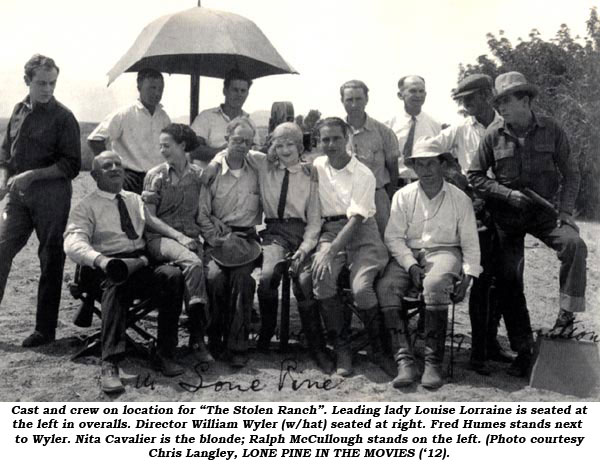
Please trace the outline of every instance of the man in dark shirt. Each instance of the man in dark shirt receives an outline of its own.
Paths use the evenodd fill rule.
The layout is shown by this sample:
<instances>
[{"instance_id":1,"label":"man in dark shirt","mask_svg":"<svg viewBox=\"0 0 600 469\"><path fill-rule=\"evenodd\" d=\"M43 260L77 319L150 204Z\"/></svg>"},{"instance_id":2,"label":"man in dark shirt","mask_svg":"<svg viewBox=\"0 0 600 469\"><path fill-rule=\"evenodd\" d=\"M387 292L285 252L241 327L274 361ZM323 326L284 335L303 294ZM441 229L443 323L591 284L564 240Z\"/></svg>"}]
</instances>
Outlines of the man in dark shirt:
<instances>
[{"instance_id":1,"label":"man in dark shirt","mask_svg":"<svg viewBox=\"0 0 600 469\"><path fill-rule=\"evenodd\" d=\"M81 163L80 133L79 126L73 114L53 97L59 70L52 58L36 54L25 65L25 82L29 89L29 95L14 107L0 151L0 201L6 196L7 201L0 217L0 303L3 297L13 258L25 245L34 229L39 239L38 253L41 265L35 330L23 343L23 347L34 347L54 341L58 314L65 256L62 247L62 237L69 214L72 191L71 180L77 176Z\"/></svg>"},{"instance_id":2,"label":"man in dark shirt","mask_svg":"<svg viewBox=\"0 0 600 469\"><path fill-rule=\"evenodd\" d=\"M533 340L529 316L523 291L524 241L525 233L530 233L556 251L560 262L560 309L554 328L557 333L567 336L573 330L574 312L585 311L586 256L587 248L572 217L579 188L580 175L576 158L570 152L567 135L553 119L535 114L531 109L531 101L537 94L537 88L527 82L524 76L518 72L508 72L497 77L495 102L504 121L493 124L489 127L468 172L469 181L483 196L493 213L498 232L500 273L499 296L504 299L500 303L511 345L518 355L508 373L517 376L527 376L531 360ZM491 167L496 178L492 180L486 173Z\"/></svg>"}]
</instances>

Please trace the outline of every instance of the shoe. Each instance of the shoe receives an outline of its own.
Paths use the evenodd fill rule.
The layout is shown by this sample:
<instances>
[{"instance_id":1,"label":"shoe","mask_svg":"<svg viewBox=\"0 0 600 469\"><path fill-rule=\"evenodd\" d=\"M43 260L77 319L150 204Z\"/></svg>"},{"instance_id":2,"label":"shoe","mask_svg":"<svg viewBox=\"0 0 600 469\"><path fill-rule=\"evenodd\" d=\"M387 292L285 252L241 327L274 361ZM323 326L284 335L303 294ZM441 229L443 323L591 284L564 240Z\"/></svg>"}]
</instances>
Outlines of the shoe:
<instances>
[{"instance_id":1,"label":"shoe","mask_svg":"<svg viewBox=\"0 0 600 469\"><path fill-rule=\"evenodd\" d=\"M26 348L38 347L39 346L51 343L55 340L55 335L54 333L47 335L40 332L36 330L22 342L22 346Z\"/></svg>"},{"instance_id":2,"label":"shoe","mask_svg":"<svg viewBox=\"0 0 600 469\"><path fill-rule=\"evenodd\" d=\"M392 381L392 385L394 388L399 389L413 384L416 379L417 375L417 369L414 360L412 356L407 356L398 360L397 365L397 375ZM405 353L409 353L406 350Z\"/></svg>"},{"instance_id":3,"label":"shoe","mask_svg":"<svg viewBox=\"0 0 600 469\"><path fill-rule=\"evenodd\" d=\"M256 350L262 353L268 353L270 348L270 338L265 340L264 336L259 336L259 337L256 343Z\"/></svg>"},{"instance_id":4,"label":"shoe","mask_svg":"<svg viewBox=\"0 0 600 469\"><path fill-rule=\"evenodd\" d=\"M507 374L511 376L518 377L528 377L530 368L531 366L532 356L531 352L527 351L525 352L519 352L519 353L511 365L507 370Z\"/></svg>"},{"instance_id":5,"label":"shoe","mask_svg":"<svg viewBox=\"0 0 600 469\"><path fill-rule=\"evenodd\" d=\"M469 365L469 369L470 369L481 375L486 376L490 375L491 371L489 366L486 361L474 360L470 360Z\"/></svg>"},{"instance_id":6,"label":"shoe","mask_svg":"<svg viewBox=\"0 0 600 469\"><path fill-rule=\"evenodd\" d=\"M437 363L428 363L426 360L424 371L421 380L421 385L428 389L437 389L443 385L444 381L442 375L441 364Z\"/></svg>"},{"instance_id":7,"label":"shoe","mask_svg":"<svg viewBox=\"0 0 600 469\"><path fill-rule=\"evenodd\" d=\"M195 360L199 362L211 363L215 361L214 357L210 353L205 344L203 339L193 340L195 341L190 340L189 349Z\"/></svg>"},{"instance_id":8,"label":"shoe","mask_svg":"<svg viewBox=\"0 0 600 469\"><path fill-rule=\"evenodd\" d=\"M101 367L101 387L102 391L108 394L112 394L119 393L123 392L125 389L120 378L118 366L114 363L103 361Z\"/></svg>"},{"instance_id":9,"label":"shoe","mask_svg":"<svg viewBox=\"0 0 600 469\"><path fill-rule=\"evenodd\" d=\"M174 377L182 374L186 371L184 368L172 359L164 356L159 353L157 353L154 359L154 364L155 368L161 372L165 376L170 377Z\"/></svg>"},{"instance_id":10,"label":"shoe","mask_svg":"<svg viewBox=\"0 0 600 469\"><path fill-rule=\"evenodd\" d=\"M561 309L554 325L550 332L554 336L562 338L569 338L573 335L574 327L575 317L573 312L567 311Z\"/></svg>"},{"instance_id":11,"label":"shoe","mask_svg":"<svg viewBox=\"0 0 600 469\"><path fill-rule=\"evenodd\" d=\"M493 348L488 349L487 354L487 359L493 361L504 363L513 363L514 357L510 353L505 350L498 344L498 346Z\"/></svg>"},{"instance_id":12,"label":"shoe","mask_svg":"<svg viewBox=\"0 0 600 469\"><path fill-rule=\"evenodd\" d=\"M230 360L230 367L239 369L244 367L247 365L248 359L247 355L244 353L233 353Z\"/></svg>"},{"instance_id":13,"label":"shoe","mask_svg":"<svg viewBox=\"0 0 600 469\"><path fill-rule=\"evenodd\" d=\"M336 355L336 374L343 377L348 377L353 374L352 357L351 349L349 345L347 346L337 347L335 351Z\"/></svg>"},{"instance_id":14,"label":"shoe","mask_svg":"<svg viewBox=\"0 0 600 469\"><path fill-rule=\"evenodd\" d=\"M335 368L333 361L327 352L323 350L318 350L312 353L312 357L317 365L321 370L324 373L329 375L334 372Z\"/></svg>"},{"instance_id":15,"label":"shoe","mask_svg":"<svg viewBox=\"0 0 600 469\"><path fill-rule=\"evenodd\" d=\"M436 389L442 386L444 382L442 374L442 367L445 351L445 342L447 330L447 309L441 310L431 310L427 309L425 312L425 343L424 356L425 366L421 381L422 386L428 389Z\"/></svg>"}]
</instances>

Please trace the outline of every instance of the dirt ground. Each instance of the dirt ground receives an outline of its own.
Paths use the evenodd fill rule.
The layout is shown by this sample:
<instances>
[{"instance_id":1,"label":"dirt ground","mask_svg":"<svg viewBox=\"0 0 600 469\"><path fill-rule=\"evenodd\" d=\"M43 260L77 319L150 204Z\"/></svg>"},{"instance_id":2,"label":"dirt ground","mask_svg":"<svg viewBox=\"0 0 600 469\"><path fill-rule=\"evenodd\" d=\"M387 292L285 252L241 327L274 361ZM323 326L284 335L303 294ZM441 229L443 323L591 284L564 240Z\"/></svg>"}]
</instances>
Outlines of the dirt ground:
<instances>
[{"instance_id":1,"label":"dirt ground","mask_svg":"<svg viewBox=\"0 0 600 469\"><path fill-rule=\"evenodd\" d=\"M527 380L510 377L505 372L506 365L492 363L492 376L482 377L466 369L469 355L470 325L465 302L457 305L455 333L464 336L460 348L454 348L455 361L453 378L439 390L432 392L415 385L402 392L393 389L387 376L369 361L364 351L355 358L355 375L346 379L324 375L314 366L303 349L295 343L285 355L275 351L268 354L252 352L248 367L234 373L227 364L218 362L205 369L198 368L186 354L187 332L181 327L179 357L188 370L185 375L175 378L165 378L155 372L143 357L132 356L123 362L124 372L132 375L127 381L126 392L116 397L108 397L99 390L100 359L93 356L72 361L71 357L82 346L82 340L99 326L97 317L90 329L80 329L71 323L79 303L70 296L67 285L74 273L73 263L67 261L56 342L33 350L20 347L22 341L33 329L39 270L37 256L37 240L33 235L26 247L15 259L0 312L0 401L323 401L560 401L576 399L570 396L529 387ZM551 326L557 313L558 291L558 263L555 253L534 238L527 238L525 277L527 298L534 330ZM580 222L581 232L589 248L587 314L579 316L581 330L593 331L600 335L599 305L600 267L600 227L598 223ZM74 204L94 188L94 184L88 173L84 173L75 180ZM294 309L292 317L292 333L299 333L299 324ZM505 329L500 330L500 341L508 348ZM146 325L153 329L157 324L151 318ZM447 341L446 363L448 363L450 341ZM599 400L600 393L591 399Z\"/></svg>"}]
</instances>

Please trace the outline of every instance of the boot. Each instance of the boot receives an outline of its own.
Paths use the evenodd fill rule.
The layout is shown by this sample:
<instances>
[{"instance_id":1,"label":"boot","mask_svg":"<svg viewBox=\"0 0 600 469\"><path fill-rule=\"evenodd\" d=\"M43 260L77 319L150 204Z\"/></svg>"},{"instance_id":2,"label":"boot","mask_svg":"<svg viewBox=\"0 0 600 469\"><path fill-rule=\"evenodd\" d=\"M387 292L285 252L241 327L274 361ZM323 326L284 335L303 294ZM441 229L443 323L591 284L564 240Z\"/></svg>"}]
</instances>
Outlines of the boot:
<instances>
[{"instance_id":1,"label":"boot","mask_svg":"<svg viewBox=\"0 0 600 469\"><path fill-rule=\"evenodd\" d=\"M382 337L382 331L379 307L378 306L364 310L359 310L359 315L363 321L366 330L368 335L371 349L371 361L376 364L387 374L393 378L397 376L396 364L390 355L385 352Z\"/></svg>"},{"instance_id":2,"label":"boot","mask_svg":"<svg viewBox=\"0 0 600 469\"><path fill-rule=\"evenodd\" d=\"M189 316L188 326L190 335L189 338L189 348L195 359L199 362L204 362L209 363L215 360L205 345L204 338L205 333L204 328L205 319L204 316L204 306L198 302L197 304L191 305L188 312Z\"/></svg>"},{"instance_id":3,"label":"boot","mask_svg":"<svg viewBox=\"0 0 600 469\"><path fill-rule=\"evenodd\" d=\"M270 342L274 334L277 324L278 302L278 298L264 297L259 294L259 301L261 324L258 341L257 342L257 350L265 352L269 350Z\"/></svg>"},{"instance_id":4,"label":"boot","mask_svg":"<svg viewBox=\"0 0 600 469\"><path fill-rule=\"evenodd\" d=\"M305 337L308 345L310 355L322 371L327 374L331 374L334 370L334 365L326 350L325 341L318 311L314 300L309 300L305 301L298 301L297 305L300 318Z\"/></svg>"},{"instance_id":5,"label":"boot","mask_svg":"<svg viewBox=\"0 0 600 469\"><path fill-rule=\"evenodd\" d=\"M417 369L412 349L412 344L409 333L407 318L402 318L402 310L397 308L385 309L383 314L385 326L393 356L396 362L397 370L397 375L392 382L393 387L398 389L410 385L416 380L417 374Z\"/></svg>"},{"instance_id":6,"label":"boot","mask_svg":"<svg viewBox=\"0 0 600 469\"><path fill-rule=\"evenodd\" d=\"M425 366L421 381L422 386L429 389L437 389L443 385L442 369L442 365L445 349L445 342L447 329L448 313L447 308L440 310L433 310L427 309L425 312Z\"/></svg>"},{"instance_id":7,"label":"boot","mask_svg":"<svg viewBox=\"0 0 600 469\"><path fill-rule=\"evenodd\" d=\"M335 297L319 300L319 306L326 328L333 339L333 345L336 358L336 374L344 377L348 377L353 373L352 362L352 354L349 331L345 319L345 308L337 296Z\"/></svg>"}]
</instances>

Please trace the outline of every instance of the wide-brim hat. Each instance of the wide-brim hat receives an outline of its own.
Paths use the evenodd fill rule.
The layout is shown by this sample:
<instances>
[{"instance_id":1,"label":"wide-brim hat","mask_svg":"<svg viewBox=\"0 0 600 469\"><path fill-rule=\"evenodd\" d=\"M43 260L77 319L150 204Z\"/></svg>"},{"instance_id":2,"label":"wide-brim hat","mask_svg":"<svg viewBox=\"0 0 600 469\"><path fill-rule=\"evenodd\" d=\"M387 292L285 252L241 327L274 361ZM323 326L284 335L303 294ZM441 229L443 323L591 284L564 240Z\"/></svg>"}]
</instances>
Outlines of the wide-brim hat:
<instances>
[{"instance_id":1,"label":"wide-brim hat","mask_svg":"<svg viewBox=\"0 0 600 469\"><path fill-rule=\"evenodd\" d=\"M472 94L484 89L492 90L493 86L493 82L491 77L485 74L473 74L466 77L458 83L457 88L452 91L452 98L456 100Z\"/></svg>"},{"instance_id":2,"label":"wide-brim hat","mask_svg":"<svg viewBox=\"0 0 600 469\"><path fill-rule=\"evenodd\" d=\"M214 261L219 265L223 267L239 267L256 261L261 254L261 245L253 238L245 238L232 233L220 246L213 248L210 254Z\"/></svg>"},{"instance_id":3,"label":"wide-brim hat","mask_svg":"<svg viewBox=\"0 0 600 469\"><path fill-rule=\"evenodd\" d=\"M445 153L437 141L430 137L426 137L416 142L414 145L412 153L410 157L404 157L404 161L405 165L409 166L414 163L414 159L424 158L428 158L437 157Z\"/></svg>"},{"instance_id":4,"label":"wide-brim hat","mask_svg":"<svg viewBox=\"0 0 600 469\"><path fill-rule=\"evenodd\" d=\"M494 101L496 101L504 96L518 92L523 91L533 97L537 96L538 92L538 89L535 85L528 83L524 75L519 72L514 71L502 74L497 77L495 81L495 92Z\"/></svg>"}]
</instances>

